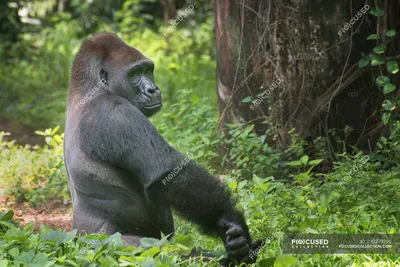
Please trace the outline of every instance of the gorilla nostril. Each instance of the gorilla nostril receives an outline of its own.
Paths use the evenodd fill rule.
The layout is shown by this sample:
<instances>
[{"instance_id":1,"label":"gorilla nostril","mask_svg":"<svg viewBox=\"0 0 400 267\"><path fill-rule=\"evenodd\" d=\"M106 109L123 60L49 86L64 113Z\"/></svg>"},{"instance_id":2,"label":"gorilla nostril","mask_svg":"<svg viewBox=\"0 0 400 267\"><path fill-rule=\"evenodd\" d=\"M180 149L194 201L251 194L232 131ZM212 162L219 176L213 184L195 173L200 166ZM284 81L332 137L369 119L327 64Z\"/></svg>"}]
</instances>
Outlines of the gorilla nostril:
<instances>
[{"instance_id":1,"label":"gorilla nostril","mask_svg":"<svg viewBox=\"0 0 400 267\"><path fill-rule=\"evenodd\" d=\"M157 92L157 88L148 88L145 90L145 94L148 96L151 96L155 94Z\"/></svg>"}]
</instances>

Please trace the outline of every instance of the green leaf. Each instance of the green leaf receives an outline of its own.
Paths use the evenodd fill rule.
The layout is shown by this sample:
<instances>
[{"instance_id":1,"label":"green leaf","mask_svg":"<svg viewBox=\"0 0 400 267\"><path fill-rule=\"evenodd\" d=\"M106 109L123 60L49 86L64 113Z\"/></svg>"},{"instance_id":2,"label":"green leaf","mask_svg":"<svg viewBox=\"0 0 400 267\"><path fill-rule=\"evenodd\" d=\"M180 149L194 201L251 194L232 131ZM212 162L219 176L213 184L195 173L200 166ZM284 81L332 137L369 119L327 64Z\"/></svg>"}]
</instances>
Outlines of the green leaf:
<instances>
[{"instance_id":1,"label":"green leaf","mask_svg":"<svg viewBox=\"0 0 400 267\"><path fill-rule=\"evenodd\" d=\"M238 185L238 189L240 190L243 189L246 184L247 184L248 180L242 180L244 181L240 181Z\"/></svg>"},{"instance_id":2,"label":"green leaf","mask_svg":"<svg viewBox=\"0 0 400 267\"><path fill-rule=\"evenodd\" d=\"M10 220L14 215L14 214L13 210L12 210L8 211L8 212L4 214L0 214L1 215L0 220L5 221Z\"/></svg>"},{"instance_id":3,"label":"green leaf","mask_svg":"<svg viewBox=\"0 0 400 267\"><path fill-rule=\"evenodd\" d=\"M362 58L359 62L359 68L362 68L368 65L370 61L366 58Z\"/></svg>"},{"instance_id":4,"label":"green leaf","mask_svg":"<svg viewBox=\"0 0 400 267\"><path fill-rule=\"evenodd\" d=\"M151 238L145 237L140 239L140 242L143 247L148 248L153 247L158 245L159 240L154 238Z\"/></svg>"},{"instance_id":5,"label":"green leaf","mask_svg":"<svg viewBox=\"0 0 400 267\"><path fill-rule=\"evenodd\" d=\"M233 181L228 183L229 188L233 191L237 189L238 182L237 181Z\"/></svg>"},{"instance_id":6,"label":"green leaf","mask_svg":"<svg viewBox=\"0 0 400 267\"><path fill-rule=\"evenodd\" d=\"M52 136L59 130L60 126L59 125L57 126L52 130L51 135Z\"/></svg>"},{"instance_id":7,"label":"green leaf","mask_svg":"<svg viewBox=\"0 0 400 267\"><path fill-rule=\"evenodd\" d=\"M258 264L260 265L258 266L265 267L273 267L276 260L276 259L274 256L273 258L269 258L261 260Z\"/></svg>"},{"instance_id":8,"label":"green leaf","mask_svg":"<svg viewBox=\"0 0 400 267\"><path fill-rule=\"evenodd\" d=\"M387 70L392 74L397 74L395 73L399 72L399 67L397 62L395 61L391 61L387 62Z\"/></svg>"},{"instance_id":9,"label":"green leaf","mask_svg":"<svg viewBox=\"0 0 400 267\"><path fill-rule=\"evenodd\" d=\"M303 164L299 161L292 161L290 162L286 162L286 165L291 166L300 166Z\"/></svg>"},{"instance_id":10,"label":"green leaf","mask_svg":"<svg viewBox=\"0 0 400 267\"><path fill-rule=\"evenodd\" d=\"M64 231L58 230L51 230L51 231L43 233L40 237L40 240L43 241L55 241L58 243L59 243L63 242L66 236L66 234ZM91 239L88 234L87 237L86 235L88 241L89 240Z\"/></svg>"},{"instance_id":11,"label":"green leaf","mask_svg":"<svg viewBox=\"0 0 400 267\"><path fill-rule=\"evenodd\" d=\"M385 48L383 44L382 44L380 45L379 45L373 48L373 51L378 54L383 54L385 52Z\"/></svg>"},{"instance_id":12,"label":"green leaf","mask_svg":"<svg viewBox=\"0 0 400 267\"><path fill-rule=\"evenodd\" d=\"M14 260L17 265L18 266L22 264L22 265L39 266L45 266L47 262L47 255L43 253L40 253L36 254L31 250L27 252L24 252Z\"/></svg>"},{"instance_id":13,"label":"green leaf","mask_svg":"<svg viewBox=\"0 0 400 267\"><path fill-rule=\"evenodd\" d=\"M43 136L44 136L48 135L44 132L42 131L37 131L39 130L35 131L35 134Z\"/></svg>"},{"instance_id":14,"label":"green leaf","mask_svg":"<svg viewBox=\"0 0 400 267\"><path fill-rule=\"evenodd\" d=\"M391 114L390 112L386 112L382 114L381 121L385 126L389 121Z\"/></svg>"},{"instance_id":15,"label":"green leaf","mask_svg":"<svg viewBox=\"0 0 400 267\"><path fill-rule=\"evenodd\" d=\"M324 161L323 159L315 159L317 160L313 160L309 161L309 165L317 165Z\"/></svg>"},{"instance_id":16,"label":"green leaf","mask_svg":"<svg viewBox=\"0 0 400 267\"><path fill-rule=\"evenodd\" d=\"M143 252L143 253L140 255L145 257L149 256L153 258L156 255L162 251L157 247L153 247Z\"/></svg>"},{"instance_id":17,"label":"green leaf","mask_svg":"<svg viewBox=\"0 0 400 267\"><path fill-rule=\"evenodd\" d=\"M12 247L9 251L8 249L8 254L12 256L14 258L18 257L20 254L19 248L15 247L13 249Z\"/></svg>"},{"instance_id":18,"label":"green leaf","mask_svg":"<svg viewBox=\"0 0 400 267\"><path fill-rule=\"evenodd\" d=\"M372 8L370 12L370 14L374 15L375 16L379 17L384 15L384 12L382 8L378 7L376 10L376 8Z\"/></svg>"},{"instance_id":19,"label":"green leaf","mask_svg":"<svg viewBox=\"0 0 400 267\"><path fill-rule=\"evenodd\" d=\"M113 267L117 267L119 266L117 261L110 256L108 255L104 256L106 257L102 257L99 261L101 264L101 266Z\"/></svg>"},{"instance_id":20,"label":"green leaf","mask_svg":"<svg viewBox=\"0 0 400 267\"><path fill-rule=\"evenodd\" d=\"M179 235L177 237L176 235L175 242L177 243L185 246L189 248L193 247L194 246L194 242L192 237L191 236Z\"/></svg>"},{"instance_id":21,"label":"green leaf","mask_svg":"<svg viewBox=\"0 0 400 267\"><path fill-rule=\"evenodd\" d=\"M297 260L293 256L285 255L280 255L282 256L278 256L275 262L274 266L277 267L287 267L295 264Z\"/></svg>"},{"instance_id":22,"label":"green leaf","mask_svg":"<svg viewBox=\"0 0 400 267\"><path fill-rule=\"evenodd\" d=\"M396 34L396 30L392 29L388 31L387 30L386 35L388 37L394 37Z\"/></svg>"},{"instance_id":23,"label":"green leaf","mask_svg":"<svg viewBox=\"0 0 400 267\"><path fill-rule=\"evenodd\" d=\"M383 102L382 107L387 111L392 111L396 108L396 104L393 100L387 99L386 98Z\"/></svg>"},{"instance_id":24,"label":"green leaf","mask_svg":"<svg viewBox=\"0 0 400 267\"><path fill-rule=\"evenodd\" d=\"M306 230L306 233L313 234L318 234L320 233L316 230L311 228L306 228L305 232Z\"/></svg>"},{"instance_id":25,"label":"green leaf","mask_svg":"<svg viewBox=\"0 0 400 267\"><path fill-rule=\"evenodd\" d=\"M396 86L390 83L389 83L385 85L384 88L384 94L388 94L392 92L396 89Z\"/></svg>"},{"instance_id":26,"label":"green leaf","mask_svg":"<svg viewBox=\"0 0 400 267\"><path fill-rule=\"evenodd\" d=\"M385 64L385 62L383 60L379 59L375 59L371 61L371 66L376 66Z\"/></svg>"},{"instance_id":27,"label":"green leaf","mask_svg":"<svg viewBox=\"0 0 400 267\"><path fill-rule=\"evenodd\" d=\"M384 87L386 84L390 83L390 78L386 76L378 76L376 79L377 84L382 87Z\"/></svg>"},{"instance_id":28,"label":"green leaf","mask_svg":"<svg viewBox=\"0 0 400 267\"><path fill-rule=\"evenodd\" d=\"M250 96L247 97L242 100L243 103L247 103L252 101L252 97Z\"/></svg>"},{"instance_id":29,"label":"green leaf","mask_svg":"<svg viewBox=\"0 0 400 267\"><path fill-rule=\"evenodd\" d=\"M8 265L8 260L1 260L0 263L0 267L7 267Z\"/></svg>"},{"instance_id":30,"label":"green leaf","mask_svg":"<svg viewBox=\"0 0 400 267\"><path fill-rule=\"evenodd\" d=\"M372 34L368 36L366 40L379 40L380 38L381 37L377 34Z\"/></svg>"},{"instance_id":31,"label":"green leaf","mask_svg":"<svg viewBox=\"0 0 400 267\"><path fill-rule=\"evenodd\" d=\"M307 156L303 156L300 160L300 162L304 165L306 165L309 159L310 158L306 155Z\"/></svg>"}]
</instances>

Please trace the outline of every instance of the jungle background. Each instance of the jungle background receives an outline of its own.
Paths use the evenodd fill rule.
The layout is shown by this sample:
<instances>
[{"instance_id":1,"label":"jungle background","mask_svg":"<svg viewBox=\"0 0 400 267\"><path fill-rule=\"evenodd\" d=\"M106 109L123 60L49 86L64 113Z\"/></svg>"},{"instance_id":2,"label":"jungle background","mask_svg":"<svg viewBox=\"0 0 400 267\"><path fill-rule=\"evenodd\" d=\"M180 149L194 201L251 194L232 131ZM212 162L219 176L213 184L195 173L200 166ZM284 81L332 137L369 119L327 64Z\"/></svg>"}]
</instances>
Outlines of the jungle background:
<instances>
[{"instance_id":1,"label":"jungle background","mask_svg":"<svg viewBox=\"0 0 400 267\"><path fill-rule=\"evenodd\" d=\"M218 239L202 235L195 225L179 217L175 219L177 232L173 241L144 239L140 248L122 247L117 234L113 236L94 234L74 240L75 233L71 227L71 202L63 159L63 133L71 63L82 41L100 31L113 32L155 62L155 79L163 94L164 109L151 120L163 137L178 150L189 155L229 186L245 214L252 236L266 238L267 242L259 251L256 266L400 266L400 254L315 254L305 255L283 254L282 237L289 233L316 234L400 234L400 122L398 113L400 104L400 3L395 0L343 0L337 1L247 0L116 0L70 0L0 1L0 266L218 266L217 260L205 264L202 257L185 258L192 248L203 248L217 255L224 255L224 246Z\"/></svg>"}]
</instances>

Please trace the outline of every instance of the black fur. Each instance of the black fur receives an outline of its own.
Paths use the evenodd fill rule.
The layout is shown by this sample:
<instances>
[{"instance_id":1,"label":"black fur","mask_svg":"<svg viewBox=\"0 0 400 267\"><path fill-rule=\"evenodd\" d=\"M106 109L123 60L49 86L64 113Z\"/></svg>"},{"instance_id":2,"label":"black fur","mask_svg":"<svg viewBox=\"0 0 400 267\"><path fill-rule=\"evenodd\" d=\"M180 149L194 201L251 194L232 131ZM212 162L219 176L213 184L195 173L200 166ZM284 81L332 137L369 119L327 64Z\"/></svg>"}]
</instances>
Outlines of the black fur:
<instances>
[{"instance_id":1,"label":"black fur","mask_svg":"<svg viewBox=\"0 0 400 267\"><path fill-rule=\"evenodd\" d=\"M207 233L219 235L226 246L229 258L228 262L252 262L249 258L253 246L244 217L236 208L227 187L201 167L188 160L165 141L147 118L159 110L161 106L161 94L154 82L153 73L154 64L137 50L128 46L114 34L102 33L87 41L83 44L73 64L71 75L65 137L65 161L73 203L73 227L82 232L112 234L119 231L128 243L138 245L141 237L149 237L160 238L160 231L167 235L174 232L174 226L171 209L173 208L183 216L199 224Z\"/></svg>"}]
</instances>

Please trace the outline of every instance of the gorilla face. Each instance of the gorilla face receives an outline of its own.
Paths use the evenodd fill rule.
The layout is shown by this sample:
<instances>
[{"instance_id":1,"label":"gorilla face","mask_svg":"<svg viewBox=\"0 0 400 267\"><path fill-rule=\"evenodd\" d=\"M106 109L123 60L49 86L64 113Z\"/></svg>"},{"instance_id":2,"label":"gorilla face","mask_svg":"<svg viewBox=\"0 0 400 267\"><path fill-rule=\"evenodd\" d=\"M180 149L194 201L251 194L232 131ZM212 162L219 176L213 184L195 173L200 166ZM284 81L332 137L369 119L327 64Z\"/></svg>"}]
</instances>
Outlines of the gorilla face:
<instances>
[{"instance_id":1,"label":"gorilla face","mask_svg":"<svg viewBox=\"0 0 400 267\"><path fill-rule=\"evenodd\" d=\"M160 110L162 106L162 102L161 93L159 89L156 85L154 81L154 64L150 60L146 60L141 62L134 64L128 73L128 79L131 90L137 92L136 96L134 100L134 104L142 113L148 117L153 115Z\"/></svg>"},{"instance_id":2,"label":"gorilla face","mask_svg":"<svg viewBox=\"0 0 400 267\"><path fill-rule=\"evenodd\" d=\"M154 64L151 60L143 59L132 64L124 71L110 72L106 71L101 74L101 79L106 80L112 92L126 99L143 113L146 117L150 117L159 111L162 106L162 100L161 93L154 80Z\"/></svg>"}]
</instances>

